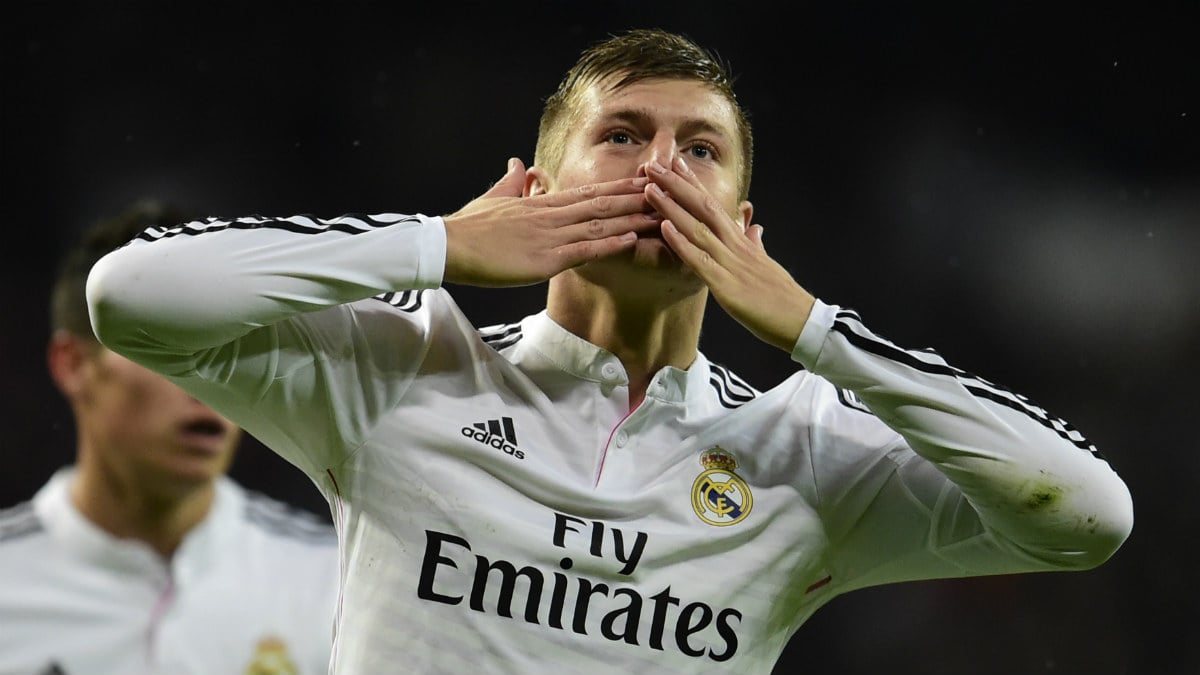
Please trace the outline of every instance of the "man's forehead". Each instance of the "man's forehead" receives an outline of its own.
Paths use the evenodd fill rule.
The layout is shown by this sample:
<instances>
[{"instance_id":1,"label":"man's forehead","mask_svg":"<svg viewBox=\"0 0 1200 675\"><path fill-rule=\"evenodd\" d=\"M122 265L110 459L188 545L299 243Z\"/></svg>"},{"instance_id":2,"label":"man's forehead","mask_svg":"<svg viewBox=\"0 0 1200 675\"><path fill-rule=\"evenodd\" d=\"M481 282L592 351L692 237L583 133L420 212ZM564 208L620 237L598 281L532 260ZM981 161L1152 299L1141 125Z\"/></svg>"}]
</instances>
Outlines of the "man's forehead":
<instances>
[{"instance_id":1,"label":"man's forehead","mask_svg":"<svg viewBox=\"0 0 1200 675\"><path fill-rule=\"evenodd\" d=\"M619 79L614 76L591 83L580 92L578 103L579 120L585 124L607 120L633 120L637 118L711 127L712 131L736 139L736 117L732 103L711 85L697 80L656 78L642 80L617 87Z\"/></svg>"}]
</instances>

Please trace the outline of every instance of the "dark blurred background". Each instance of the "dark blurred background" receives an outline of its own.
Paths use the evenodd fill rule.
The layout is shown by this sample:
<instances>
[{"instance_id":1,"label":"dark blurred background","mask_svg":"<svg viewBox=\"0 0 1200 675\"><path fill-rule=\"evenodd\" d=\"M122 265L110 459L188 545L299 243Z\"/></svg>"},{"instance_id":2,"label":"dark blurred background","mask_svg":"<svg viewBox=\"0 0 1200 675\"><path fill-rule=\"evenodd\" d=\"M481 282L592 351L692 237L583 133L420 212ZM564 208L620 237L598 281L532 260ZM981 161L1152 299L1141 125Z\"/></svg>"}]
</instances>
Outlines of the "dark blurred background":
<instances>
[{"instance_id":1,"label":"dark blurred background","mask_svg":"<svg viewBox=\"0 0 1200 675\"><path fill-rule=\"evenodd\" d=\"M995 3L869 3L549 2L515 3L278 3L9 3L1 20L3 63L0 121L4 228L0 270L7 310L0 328L0 419L10 438L0 445L0 506L25 500L74 452L70 413L45 374L46 299L55 260L81 227L141 196L159 196L213 215L454 211L500 176L510 154L531 162L540 105L583 46L625 27L662 27L686 33L718 51L732 66L757 135L753 199L769 250L820 298L857 309L875 330L909 347L933 346L956 365L1021 392L1073 423L1102 449L1133 489L1136 517L1133 536L1111 561L1094 571L916 583L862 591L837 599L801 629L776 672L837 674L1192 673L1200 665L1198 555L1200 451L1192 433L1200 374L1200 54L1197 4ZM757 342L713 306L701 349L764 389L794 370L785 355ZM328 511L307 478L249 439L231 473L249 486L319 513ZM510 321L540 308L544 286L510 291L454 290L478 324Z\"/></svg>"}]
</instances>

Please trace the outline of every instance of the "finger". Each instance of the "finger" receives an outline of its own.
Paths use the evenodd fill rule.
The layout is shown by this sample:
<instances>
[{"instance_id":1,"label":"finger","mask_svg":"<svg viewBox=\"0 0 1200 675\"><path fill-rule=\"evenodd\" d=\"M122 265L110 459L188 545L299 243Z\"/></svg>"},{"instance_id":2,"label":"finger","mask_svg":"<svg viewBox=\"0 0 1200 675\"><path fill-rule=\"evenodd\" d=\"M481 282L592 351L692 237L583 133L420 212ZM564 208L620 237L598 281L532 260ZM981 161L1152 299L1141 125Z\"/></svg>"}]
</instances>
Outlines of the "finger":
<instances>
[{"instance_id":1,"label":"finger","mask_svg":"<svg viewBox=\"0 0 1200 675\"><path fill-rule=\"evenodd\" d=\"M744 235L744 228L734 220L729 218L727 214L709 194L707 189L687 163L682 155L676 155L671 168L675 175L683 178L685 182L693 188L694 192L686 191L680 196L684 199L699 204L711 214L711 218L700 218L719 234L729 235L733 234ZM725 225L734 226L731 229Z\"/></svg>"},{"instance_id":2,"label":"finger","mask_svg":"<svg viewBox=\"0 0 1200 675\"><path fill-rule=\"evenodd\" d=\"M687 238L694 245L709 251L719 248L719 240L706 224L697 219L682 206L675 201L674 195L665 193L657 183L652 183L646 187L646 197L648 202L663 218L671 221L674 228Z\"/></svg>"},{"instance_id":3,"label":"finger","mask_svg":"<svg viewBox=\"0 0 1200 675\"><path fill-rule=\"evenodd\" d=\"M594 260L612 255L633 246L637 239L637 235L631 231L619 235L591 240L575 242L558 247L555 251L559 257L559 271L581 265Z\"/></svg>"},{"instance_id":4,"label":"finger","mask_svg":"<svg viewBox=\"0 0 1200 675\"><path fill-rule=\"evenodd\" d=\"M581 202L572 203L544 212L544 218L541 222L551 227L559 227L598 220L617 218L632 215L642 215L651 216L651 208L644 193L640 191L634 193L597 196Z\"/></svg>"},{"instance_id":5,"label":"finger","mask_svg":"<svg viewBox=\"0 0 1200 675\"><path fill-rule=\"evenodd\" d=\"M747 236L757 249L765 252L765 246L763 242L764 227L758 224L752 224L747 230Z\"/></svg>"},{"instance_id":6,"label":"finger","mask_svg":"<svg viewBox=\"0 0 1200 675\"><path fill-rule=\"evenodd\" d=\"M662 217L656 213L641 212L610 218L600 218L557 229L557 233L565 244L571 242L603 239L629 233L635 233L657 231L662 221Z\"/></svg>"},{"instance_id":7,"label":"finger","mask_svg":"<svg viewBox=\"0 0 1200 675\"><path fill-rule=\"evenodd\" d=\"M684 180L698 190L702 191L706 190L699 178L690 167L682 155L676 155L672 163L672 170L678 175L684 178Z\"/></svg>"},{"instance_id":8,"label":"finger","mask_svg":"<svg viewBox=\"0 0 1200 675\"><path fill-rule=\"evenodd\" d=\"M730 241L729 237L742 236L744 232L742 227L738 225L711 195L680 156L676 156L670 169L653 161L648 168L651 180L665 191L692 216L703 223L724 241Z\"/></svg>"},{"instance_id":9,"label":"finger","mask_svg":"<svg viewBox=\"0 0 1200 675\"><path fill-rule=\"evenodd\" d=\"M708 252L693 243L685 234L680 231L674 221L667 219L662 222L661 229L663 239L677 256L704 281L706 285L712 285L716 275L720 273L723 269Z\"/></svg>"},{"instance_id":10,"label":"finger","mask_svg":"<svg viewBox=\"0 0 1200 675\"><path fill-rule=\"evenodd\" d=\"M519 158L513 157L508 160L506 173L481 197L521 197L525 176L525 167Z\"/></svg>"},{"instance_id":11,"label":"finger","mask_svg":"<svg viewBox=\"0 0 1200 675\"><path fill-rule=\"evenodd\" d=\"M598 197L633 194L642 192L649 179L643 176L599 183L583 185L567 190L542 194L528 199L529 203L540 206L565 206L587 201Z\"/></svg>"}]
</instances>

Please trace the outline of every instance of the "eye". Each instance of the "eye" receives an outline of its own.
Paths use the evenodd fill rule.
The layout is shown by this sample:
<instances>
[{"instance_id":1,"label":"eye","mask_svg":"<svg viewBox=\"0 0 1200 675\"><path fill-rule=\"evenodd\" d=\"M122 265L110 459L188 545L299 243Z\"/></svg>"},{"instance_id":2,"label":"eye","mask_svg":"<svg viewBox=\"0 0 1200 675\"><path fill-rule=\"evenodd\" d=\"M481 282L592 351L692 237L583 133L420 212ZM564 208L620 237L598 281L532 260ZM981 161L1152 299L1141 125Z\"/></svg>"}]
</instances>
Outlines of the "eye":
<instances>
[{"instance_id":1,"label":"eye","mask_svg":"<svg viewBox=\"0 0 1200 675\"><path fill-rule=\"evenodd\" d=\"M616 130L608 133L606 136L606 140L611 143L621 145L630 144L634 141L629 133L621 130Z\"/></svg>"},{"instance_id":2,"label":"eye","mask_svg":"<svg viewBox=\"0 0 1200 675\"><path fill-rule=\"evenodd\" d=\"M687 149L687 151L691 157L703 160L711 160L716 159L717 153L715 149L711 144L704 142L698 142Z\"/></svg>"}]
</instances>

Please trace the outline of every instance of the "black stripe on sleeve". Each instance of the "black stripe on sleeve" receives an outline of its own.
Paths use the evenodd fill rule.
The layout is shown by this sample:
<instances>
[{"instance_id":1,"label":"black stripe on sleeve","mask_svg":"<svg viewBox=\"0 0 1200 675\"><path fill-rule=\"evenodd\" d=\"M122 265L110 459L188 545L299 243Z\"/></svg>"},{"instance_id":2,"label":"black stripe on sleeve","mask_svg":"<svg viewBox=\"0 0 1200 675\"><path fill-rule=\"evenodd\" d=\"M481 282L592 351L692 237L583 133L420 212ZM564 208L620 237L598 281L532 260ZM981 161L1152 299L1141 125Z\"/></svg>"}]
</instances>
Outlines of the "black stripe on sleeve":
<instances>
[{"instance_id":1,"label":"black stripe on sleeve","mask_svg":"<svg viewBox=\"0 0 1200 675\"><path fill-rule=\"evenodd\" d=\"M230 229L276 229L301 234L318 234L330 231L335 231L351 234L359 234L398 223L419 221L419 217L396 214L371 215L349 214L327 220L323 220L307 214L282 218L269 218L254 216L231 219L209 218L169 228L152 227L145 230L135 238L150 242L180 236L195 236Z\"/></svg>"},{"instance_id":2,"label":"black stripe on sleeve","mask_svg":"<svg viewBox=\"0 0 1200 675\"><path fill-rule=\"evenodd\" d=\"M1060 437L1079 448L1090 452L1098 457L1103 458L1102 454L1089 442L1075 431L1073 438L1071 426L1061 419L1042 417L1033 413L1025 407L1015 403L1009 399L989 390L969 385L964 383L964 387L976 397L983 398L1025 414L1056 433Z\"/></svg>"},{"instance_id":3,"label":"black stripe on sleeve","mask_svg":"<svg viewBox=\"0 0 1200 675\"><path fill-rule=\"evenodd\" d=\"M402 311L413 313L422 307L424 290L409 290L407 291L396 291L388 292L372 297L375 299L385 302Z\"/></svg>"},{"instance_id":4,"label":"black stripe on sleeve","mask_svg":"<svg viewBox=\"0 0 1200 675\"><path fill-rule=\"evenodd\" d=\"M1102 454L1076 430L1063 420L1050 417L1046 411L1032 402L1029 398L949 365L934 350L922 350L915 352L902 349L887 341L858 334L849 323L840 319L851 319L859 321L856 313L843 311L838 313L832 329L841 334L855 347L922 372L954 378L969 392L976 397L988 400L1026 415L1078 448L1088 451L1102 459ZM917 357L917 353L937 358L939 362L929 362Z\"/></svg>"}]
</instances>

